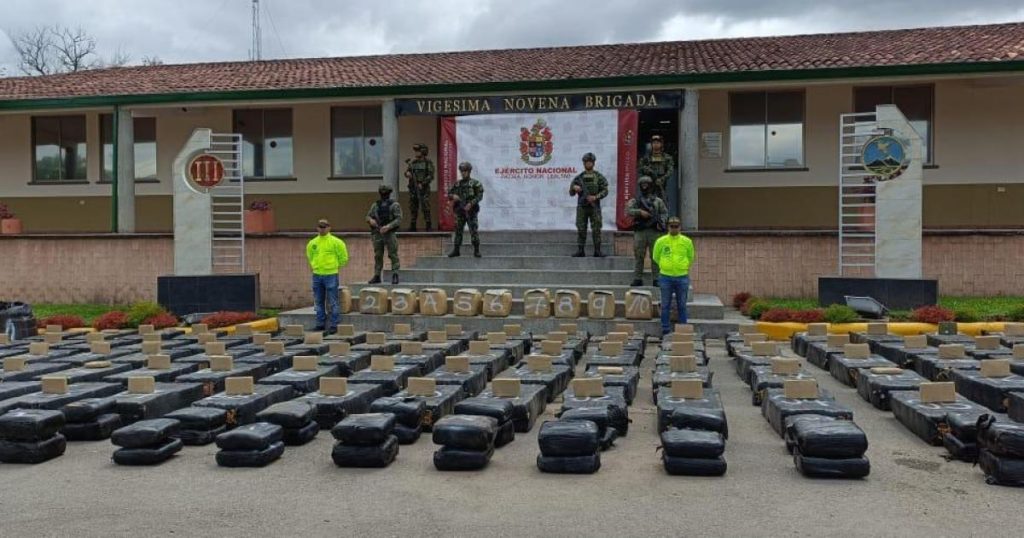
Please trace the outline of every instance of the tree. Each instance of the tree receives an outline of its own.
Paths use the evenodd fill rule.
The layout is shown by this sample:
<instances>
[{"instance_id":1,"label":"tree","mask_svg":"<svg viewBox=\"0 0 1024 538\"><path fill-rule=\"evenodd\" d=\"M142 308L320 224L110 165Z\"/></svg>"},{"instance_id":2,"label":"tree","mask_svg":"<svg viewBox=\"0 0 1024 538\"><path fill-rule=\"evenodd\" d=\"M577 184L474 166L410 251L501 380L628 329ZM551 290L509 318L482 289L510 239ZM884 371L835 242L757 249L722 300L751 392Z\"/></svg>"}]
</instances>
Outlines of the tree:
<instances>
[{"instance_id":1,"label":"tree","mask_svg":"<svg viewBox=\"0 0 1024 538\"><path fill-rule=\"evenodd\" d=\"M141 65L146 66L157 66L165 64L159 57L154 55L155 56L143 56L141 60Z\"/></svg>"},{"instance_id":2,"label":"tree","mask_svg":"<svg viewBox=\"0 0 1024 538\"><path fill-rule=\"evenodd\" d=\"M80 27L72 28L59 25L37 27L33 30L11 33L10 38L19 58L18 67L25 75L44 75L75 72L102 67L120 67L128 64L132 58L119 47L108 61L104 61L97 52L96 40Z\"/></svg>"}]
</instances>

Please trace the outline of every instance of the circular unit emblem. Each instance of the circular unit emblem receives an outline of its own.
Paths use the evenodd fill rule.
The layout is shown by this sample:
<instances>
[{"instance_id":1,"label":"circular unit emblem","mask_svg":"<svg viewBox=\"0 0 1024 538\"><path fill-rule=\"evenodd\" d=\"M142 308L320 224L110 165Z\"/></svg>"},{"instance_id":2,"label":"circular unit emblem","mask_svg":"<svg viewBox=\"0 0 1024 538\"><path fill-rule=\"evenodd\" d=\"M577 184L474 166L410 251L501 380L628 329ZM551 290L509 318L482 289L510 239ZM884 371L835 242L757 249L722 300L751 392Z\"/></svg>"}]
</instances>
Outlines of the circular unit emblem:
<instances>
[{"instance_id":1,"label":"circular unit emblem","mask_svg":"<svg viewBox=\"0 0 1024 538\"><path fill-rule=\"evenodd\" d=\"M865 143L862 150L862 160L864 168L878 181L886 181L896 178L908 167L909 161L904 144L897 138L887 135L883 135L872 138Z\"/></svg>"},{"instance_id":2,"label":"circular unit emblem","mask_svg":"<svg viewBox=\"0 0 1024 538\"><path fill-rule=\"evenodd\" d=\"M196 186L205 189L211 189L217 186L223 181L225 173L225 169L221 160L217 157L213 155L204 154L196 156L189 164L188 169L188 177Z\"/></svg>"}]
</instances>

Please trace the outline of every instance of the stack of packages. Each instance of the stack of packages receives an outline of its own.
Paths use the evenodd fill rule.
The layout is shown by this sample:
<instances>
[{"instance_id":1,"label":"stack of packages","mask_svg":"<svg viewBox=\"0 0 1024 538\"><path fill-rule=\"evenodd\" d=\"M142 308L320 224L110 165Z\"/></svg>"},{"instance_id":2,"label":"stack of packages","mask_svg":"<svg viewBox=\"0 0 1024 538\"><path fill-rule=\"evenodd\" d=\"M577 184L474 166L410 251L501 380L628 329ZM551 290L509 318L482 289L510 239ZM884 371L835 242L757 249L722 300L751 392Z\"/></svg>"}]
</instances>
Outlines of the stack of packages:
<instances>
[{"instance_id":1,"label":"stack of packages","mask_svg":"<svg viewBox=\"0 0 1024 538\"><path fill-rule=\"evenodd\" d=\"M380 468L389 466L395 459L399 450L399 441L395 434L396 416L391 413L368 413L349 416L337 424L331 431L337 442L334 446L331 455L335 464L340 467Z\"/></svg>"},{"instance_id":2,"label":"stack of packages","mask_svg":"<svg viewBox=\"0 0 1024 538\"><path fill-rule=\"evenodd\" d=\"M439 470L479 470L487 466L494 452L498 421L490 416L459 415L455 414L443 418L433 425L433 442L442 447L434 453L433 460L435 468Z\"/></svg>"},{"instance_id":3,"label":"stack of packages","mask_svg":"<svg viewBox=\"0 0 1024 538\"><path fill-rule=\"evenodd\" d=\"M559 420L543 422L538 435L540 453L537 458L537 466L540 471L550 473L577 474L591 474L600 469L600 429L595 422L588 420Z\"/></svg>"},{"instance_id":4,"label":"stack of packages","mask_svg":"<svg viewBox=\"0 0 1024 538\"><path fill-rule=\"evenodd\" d=\"M112 443L120 448L114 451L112 458L115 463L121 465L154 465L164 462L182 449L183 443L176 437L181 424L177 420L165 418L157 418L138 422L114 431L111 436Z\"/></svg>"},{"instance_id":5,"label":"stack of packages","mask_svg":"<svg viewBox=\"0 0 1024 538\"><path fill-rule=\"evenodd\" d=\"M786 442L793 455L796 467L804 475L810 477L837 478L862 478L870 473L870 462L865 456L868 445L866 434L851 420L845 420L822 415L807 414L794 416L786 421Z\"/></svg>"},{"instance_id":6,"label":"stack of packages","mask_svg":"<svg viewBox=\"0 0 1024 538\"><path fill-rule=\"evenodd\" d=\"M216 454L216 461L218 465L225 467L263 467L278 459L284 453L283 432L283 427L265 422L257 422L242 426L217 436L215 442L220 449Z\"/></svg>"},{"instance_id":7,"label":"stack of packages","mask_svg":"<svg viewBox=\"0 0 1024 538\"><path fill-rule=\"evenodd\" d=\"M180 428L178 432L178 437L184 445L197 446L207 445L213 442L217 436L227 431L227 411L223 409L200 407L187 407L169 413L163 417L180 421Z\"/></svg>"},{"instance_id":8,"label":"stack of packages","mask_svg":"<svg viewBox=\"0 0 1024 538\"><path fill-rule=\"evenodd\" d=\"M301 446L313 440L320 431L319 424L314 420L316 408L307 402L299 401L288 401L274 404L256 414L257 421L275 424L283 428L283 441L286 446Z\"/></svg>"},{"instance_id":9,"label":"stack of packages","mask_svg":"<svg viewBox=\"0 0 1024 538\"><path fill-rule=\"evenodd\" d=\"M415 443L419 438L423 430L422 421L427 412L426 403L422 398L408 397L383 397L375 400L370 404L369 411L373 413L389 413L395 416L394 434L400 444L406 445Z\"/></svg>"},{"instance_id":10,"label":"stack of packages","mask_svg":"<svg viewBox=\"0 0 1024 538\"><path fill-rule=\"evenodd\" d=\"M62 455L66 448L66 438L57 432L66 424L63 414L56 410L14 409L0 416L0 463L41 463Z\"/></svg>"},{"instance_id":11,"label":"stack of packages","mask_svg":"<svg viewBox=\"0 0 1024 538\"><path fill-rule=\"evenodd\" d=\"M979 417L977 425L977 438L979 450L978 461L988 483L1009 486L1024 487L1024 424L1007 421L1001 421L990 415Z\"/></svg>"},{"instance_id":12,"label":"stack of packages","mask_svg":"<svg viewBox=\"0 0 1024 538\"><path fill-rule=\"evenodd\" d=\"M590 421L597 425L599 432L599 445L601 451L608 450L613 446L614 442L622 433L620 429L622 425L628 423L628 419L623 413L621 407L608 405L604 407L581 407L566 410L559 415L559 419L565 421Z\"/></svg>"},{"instance_id":13,"label":"stack of packages","mask_svg":"<svg viewBox=\"0 0 1024 538\"><path fill-rule=\"evenodd\" d=\"M500 448L512 442L515 438L515 426L512 419L513 413L513 403L507 400L473 397L461 401L455 404L454 413L462 415L474 415L491 417L497 421L497 431L494 442L495 448Z\"/></svg>"},{"instance_id":14,"label":"stack of packages","mask_svg":"<svg viewBox=\"0 0 1024 538\"><path fill-rule=\"evenodd\" d=\"M698 476L721 476L727 472L727 464L723 456L725 448L725 438L722 432L708 427L699 420L682 420L677 423L685 427L676 428L674 424L661 433L662 460L666 472L671 475ZM684 400L699 400L705 398L702 380L697 379L673 380L669 388L672 398ZM680 408L673 411L673 416L677 412L686 413L685 408Z\"/></svg>"},{"instance_id":15,"label":"stack of packages","mask_svg":"<svg viewBox=\"0 0 1024 538\"><path fill-rule=\"evenodd\" d=\"M109 438L114 430L122 427L122 417L115 412L116 396L98 398L89 398L65 405L61 410L64 415L66 422L61 431L68 441L95 441Z\"/></svg>"}]
</instances>

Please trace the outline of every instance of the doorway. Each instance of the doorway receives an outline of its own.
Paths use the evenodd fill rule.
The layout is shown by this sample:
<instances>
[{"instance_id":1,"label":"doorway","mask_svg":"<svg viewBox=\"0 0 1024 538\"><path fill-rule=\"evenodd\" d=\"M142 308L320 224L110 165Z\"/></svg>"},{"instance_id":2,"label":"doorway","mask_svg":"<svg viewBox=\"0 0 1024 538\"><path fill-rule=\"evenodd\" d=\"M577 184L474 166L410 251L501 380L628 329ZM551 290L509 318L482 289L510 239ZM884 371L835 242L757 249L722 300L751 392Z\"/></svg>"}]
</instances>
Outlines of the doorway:
<instances>
[{"instance_id":1,"label":"doorway","mask_svg":"<svg viewBox=\"0 0 1024 538\"><path fill-rule=\"evenodd\" d=\"M680 156L678 152L678 130L679 113L678 109L651 109L639 111L639 120L638 124L639 135L637 153L642 158L650 153L650 138L654 135L661 135L664 142L664 152L673 157L676 166L672 176L668 181L666 191L666 203L668 207L670 216L679 216L679 170Z\"/></svg>"}]
</instances>

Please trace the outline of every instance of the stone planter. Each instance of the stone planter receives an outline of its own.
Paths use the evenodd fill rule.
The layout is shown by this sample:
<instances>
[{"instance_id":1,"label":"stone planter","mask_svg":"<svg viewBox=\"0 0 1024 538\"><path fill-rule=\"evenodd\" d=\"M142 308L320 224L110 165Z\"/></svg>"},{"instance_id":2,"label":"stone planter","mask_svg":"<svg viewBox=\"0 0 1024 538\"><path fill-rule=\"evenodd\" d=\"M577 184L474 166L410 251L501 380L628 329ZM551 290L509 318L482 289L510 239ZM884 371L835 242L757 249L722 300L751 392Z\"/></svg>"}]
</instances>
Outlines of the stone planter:
<instances>
[{"instance_id":1,"label":"stone planter","mask_svg":"<svg viewBox=\"0 0 1024 538\"><path fill-rule=\"evenodd\" d=\"M273 210L245 210L244 215L245 232L251 234L259 234L272 233L276 231L276 227Z\"/></svg>"},{"instance_id":2,"label":"stone planter","mask_svg":"<svg viewBox=\"0 0 1024 538\"><path fill-rule=\"evenodd\" d=\"M0 223L0 233L7 235L8 234L21 234L23 231L22 223L21 219L15 218L10 218L8 219L3 219Z\"/></svg>"}]
</instances>

